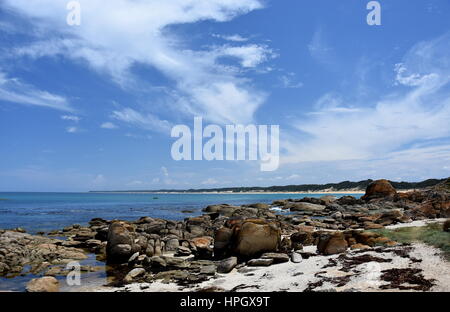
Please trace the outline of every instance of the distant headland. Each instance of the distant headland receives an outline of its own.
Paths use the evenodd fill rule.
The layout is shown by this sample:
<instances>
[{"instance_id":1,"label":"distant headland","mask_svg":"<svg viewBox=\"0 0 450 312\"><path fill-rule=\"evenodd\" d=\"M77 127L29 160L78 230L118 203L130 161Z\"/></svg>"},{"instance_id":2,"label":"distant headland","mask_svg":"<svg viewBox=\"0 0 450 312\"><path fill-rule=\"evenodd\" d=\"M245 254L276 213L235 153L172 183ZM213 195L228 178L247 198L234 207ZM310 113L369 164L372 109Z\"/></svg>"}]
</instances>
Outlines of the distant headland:
<instances>
[{"instance_id":1,"label":"distant headland","mask_svg":"<svg viewBox=\"0 0 450 312\"><path fill-rule=\"evenodd\" d=\"M356 182L346 181L337 183L319 184L312 184L290 185L280 186L258 187L235 187L192 189L170 189L148 190L127 190L105 191L97 190L89 192L96 193L225 193L223 194L232 193L364 193L368 185L372 183L373 179L369 179ZM419 182L401 182L389 181L397 190L404 190L421 189L434 186L442 182L447 179L429 179Z\"/></svg>"}]
</instances>

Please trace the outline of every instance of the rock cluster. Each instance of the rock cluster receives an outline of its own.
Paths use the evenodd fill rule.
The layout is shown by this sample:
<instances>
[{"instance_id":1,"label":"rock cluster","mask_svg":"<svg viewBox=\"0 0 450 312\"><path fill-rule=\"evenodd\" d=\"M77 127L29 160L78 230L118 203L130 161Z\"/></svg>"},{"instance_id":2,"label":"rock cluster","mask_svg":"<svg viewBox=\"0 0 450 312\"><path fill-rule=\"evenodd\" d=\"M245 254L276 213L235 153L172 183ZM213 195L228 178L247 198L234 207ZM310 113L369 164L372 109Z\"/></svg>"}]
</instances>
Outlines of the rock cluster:
<instances>
[{"instance_id":1,"label":"rock cluster","mask_svg":"<svg viewBox=\"0 0 450 312\"><path fill-rule=\"evenodd\" d=\"M388 225L426 218L450 217L450 192L439 188L398 194L385 179L370 184L361 200L348 195L338 199L333 196L314 198L291 199L274 201L271 205L263 203L239 206L223 204L205 207L203 215L175 221L146 217L131 221L92 219L87 226L73 225L48 235L63 236L68 240L60 240L42 236L34 236L18 231L0 231L0 276L12 276L24 273L24 266L32 267L27 273L44 275L48 277L62 275L66 272L59 266L74 260L86 259L86 252L94 253L109 264L117 284L160 280L186 285L203 281L245 266L266 266L291 261L296 263L311 256L339 254L349 250L368 249L378 246L392 246L396 243L369 230L378 229ZM33 281L28 291L54 291L52 279ZM303 253L303 246L317 245L317 254ZM291 213L274 214L273 207L280 208ZM448 221L443 229L449 231ZM96 268L84 268L86 272Z\"/></svg>"}]
</instances>

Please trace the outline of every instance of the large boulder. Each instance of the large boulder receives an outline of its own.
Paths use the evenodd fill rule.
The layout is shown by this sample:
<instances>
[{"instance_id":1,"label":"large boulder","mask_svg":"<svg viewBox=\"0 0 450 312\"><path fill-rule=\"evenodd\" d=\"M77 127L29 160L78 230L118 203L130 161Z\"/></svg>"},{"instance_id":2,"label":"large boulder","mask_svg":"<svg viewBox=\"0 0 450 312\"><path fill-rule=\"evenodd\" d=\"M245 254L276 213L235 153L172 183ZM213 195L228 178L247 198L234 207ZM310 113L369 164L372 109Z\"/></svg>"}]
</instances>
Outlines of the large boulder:
<instances>
[{"instance_id":1,"label":"large boulder","mask_svg":"<svg viewBox=\"0 0 450 312\"><path fill-rule=\"evenodd\" d=\"M134 228L130 225L124 222L115 222L110 225L108 233L108 237L106 249L107 259L108 263L126 263L133 254L140 250L135 250L140 246L135 245L134 240Z\"/></svg>"},{"instance_id":2,"label":"large boulder","mask_svg":"<svg viewBox=\"0 0 450 312\"><path fill-rule=\"evenodd\" d=\"M317 249L320 254L329 255L337 254L345 252L348 248L348 244L343 233L341 232L336 232L332 234L327 233L319 236L319 241Z\"/></svg>"},{"instance_id":3,"label":"large boulder","mask_svg":"<svg viewBox=\"0 0 450 312\"><path fill-rule=\"evenodd\" d=\"M32 279L30 282L27 283L26 288L27 292L58 292L59 290L59 282L53 277L48 276L46 277Z\"/></svg>"},{"instance_id":4,"label":"large boulder","mask_svg":"<svg viewBox=\"0 0 450 312\"><path fill-rule=\"evenodd\" d=\"M265 252L273 252L277 250L281 240L281 233L279 228L275 224L269 223L261 223L261 224L250 222L244 222L235 233L233 244L233 252L237 255L243 257L250 257L261 254Z\"/></svg>"},{"instance_id":5,"label":"large boulder","mask_svg":"<svg viewBox=\"0 0 450 312\"><path fill-rule=\"evenodd\" d=\"M223 227L218 229L215 233L214 242L214 254L215 256L220 258L225 256L230 250L230 246L233 234L233 230L227 227Z\"/></svg>"},{"instance_id":6,"label":"large boulder","mask_svg":"<svg viewBox=\"0 0 450 312\"><path fill-rule=\"evenodd\" d=\"M326 207L326 206L318 204L316 204L305 202L291 202L293 203L289 203L284 207L291 210L289 211L311 211L316 212L323 211Z\"/></svg>"},{"instance_id":7,"label":"large boulder","mask_svg":"<svg viewBox=\"0 0 450 312\"><path fill-rule=\"evenodd\" d=\"M372 199L389 197L394 198L394 197L397 193L395 189L388 180L382 179L373 182L367 186L365 194L362 198L362 199L367 201Z\"/></svg>"}]
</instances>

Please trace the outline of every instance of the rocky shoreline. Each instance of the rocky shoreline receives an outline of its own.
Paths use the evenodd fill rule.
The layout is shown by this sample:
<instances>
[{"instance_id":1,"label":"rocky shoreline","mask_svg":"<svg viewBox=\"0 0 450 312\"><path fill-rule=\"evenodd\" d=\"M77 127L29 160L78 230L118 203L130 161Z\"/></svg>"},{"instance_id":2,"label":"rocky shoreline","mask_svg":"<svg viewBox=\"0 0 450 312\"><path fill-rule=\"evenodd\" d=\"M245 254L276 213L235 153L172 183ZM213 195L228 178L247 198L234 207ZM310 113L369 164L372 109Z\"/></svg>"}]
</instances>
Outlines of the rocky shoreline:
<instances>
[{"instance_id":1,"label":"rocky shoreline","mask_svg":"<svg viewBox=\"0 0 450 312\"><path fill-rule=\"evenodd\" d=\"M384 179L370 184L361 200L350 196L276 200L271 205L260 203L240 206L214 205L206 207L202 216L175 221L144 217L134 221L92 219L86 227L75 225L40 236L29 235L21 229L9 230L0 230L0 277L31 276L26 291L58 291L60 282L56 278L70 274L67 263L86 260L89 253L96 254L97 260L106 262L107 287L98 288L99 291L124 291L139 284L139 291L164 289L161 285L177 286L171 290L224 291L251 290L252 285L218 286L214 282L237 273L251 278L257 275L254 270L269 274L283 268L290 270L299 269L292 284L298 283L287 290L283 285L274 290L321 291L325 288L347 290L346 285L354 285L354 279L361 278L361 265L376 264L382 282L375 290L400 290L432 291L440 282L427 277L421 262L427 262L416 255L419 248L437 262L431 247L412 244L400 244L374 231L394 224L407 224L416 220L450 218L450 180L430 189L399 193ZM81 272L93 272L100 269L94 266L81 266ZM307 278L309 265L322 269ZM442 229L448 231L449 225L447 220Z\"/></svg>"}]
</instances>

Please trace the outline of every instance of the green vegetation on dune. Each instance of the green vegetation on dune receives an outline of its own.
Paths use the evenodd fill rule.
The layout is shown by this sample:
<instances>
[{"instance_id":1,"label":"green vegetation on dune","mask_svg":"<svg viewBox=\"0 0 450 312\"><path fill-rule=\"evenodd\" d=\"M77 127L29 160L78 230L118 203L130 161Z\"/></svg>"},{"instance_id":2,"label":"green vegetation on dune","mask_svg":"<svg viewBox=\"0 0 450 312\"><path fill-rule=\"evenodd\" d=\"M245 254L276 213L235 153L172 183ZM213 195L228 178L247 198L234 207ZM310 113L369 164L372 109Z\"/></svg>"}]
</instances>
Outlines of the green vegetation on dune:
<instances>
[{"instance_id":1,"label":"green vegetation on dune","mask_svg":"<svg viewBox=\"0 0 450 312\"><path fill-rule=\"evenodd\" d=\"M395 229L391 230L387 229L373 230L397 242L402 243L422 242L440 249L442 250L446 259L450 262L450 232L444 232L443 229L442 223L434 223L421 227L408 227Z\"/></svg>"}]
</instances>

